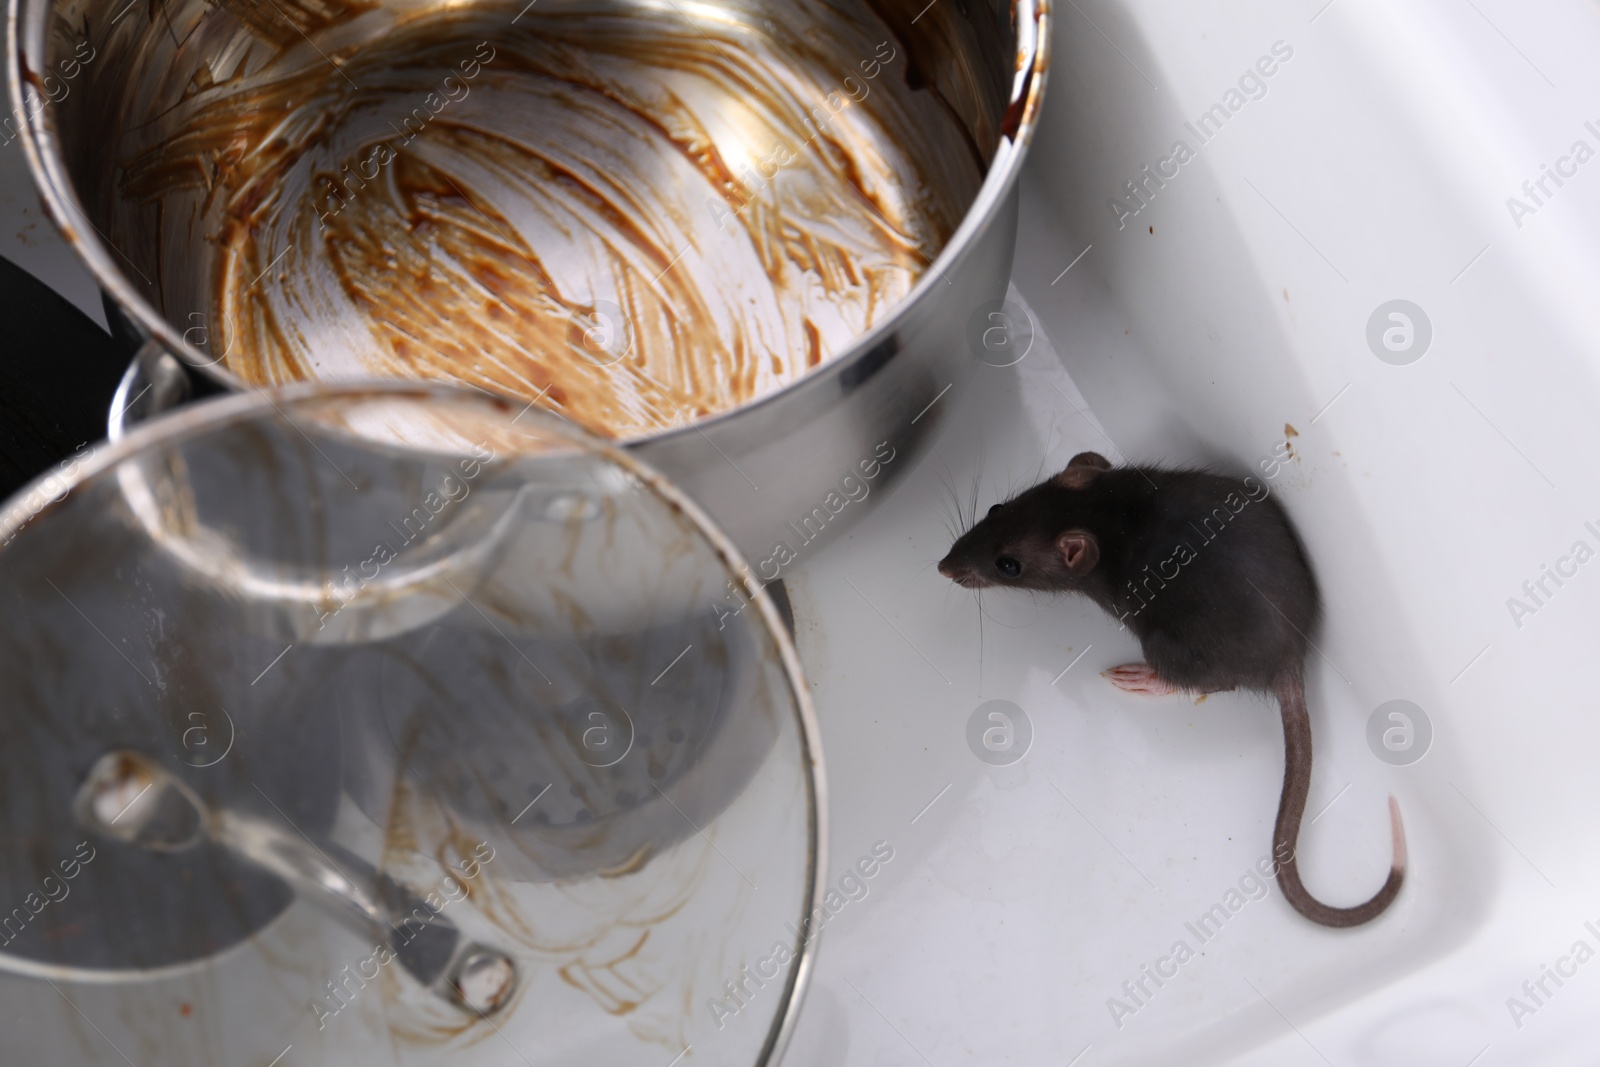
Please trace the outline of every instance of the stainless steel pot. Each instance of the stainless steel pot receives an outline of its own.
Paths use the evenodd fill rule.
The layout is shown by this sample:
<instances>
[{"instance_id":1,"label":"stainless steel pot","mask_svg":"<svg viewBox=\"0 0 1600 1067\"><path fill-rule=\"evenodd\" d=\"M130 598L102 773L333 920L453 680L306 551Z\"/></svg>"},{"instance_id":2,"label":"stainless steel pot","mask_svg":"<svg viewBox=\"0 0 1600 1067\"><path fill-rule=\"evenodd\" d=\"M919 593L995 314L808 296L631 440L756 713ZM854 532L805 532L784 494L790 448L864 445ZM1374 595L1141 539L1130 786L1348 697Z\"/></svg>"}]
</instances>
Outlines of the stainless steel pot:
<instances>
[{"instance_id":1,"label":"stainless steel pot","mask_svg":"<svg viewBox=\"0 0 1600 1067\"><path fill-rule=\"evenodd\" d=\"M581 422L615 417L613 431L709 509L768 579L810 540L860 514L870 493L909 469L942 417L941 396L975 364L968 322L1005 294L1015 236L1018 168L1034 129L1047 69L1048 0L873 0L851 9L814 1L663 5L602 0L482 0L443 7L408 1L11 0L8 75L30 163L59 228L148 344L119 397L112 427L173 401L171 356L228 387L298 376L449 376L548 405L557 393L524 373L554 347L606 364L606 397L565 396ZM478 153L454 173L440 161L445 129L521 145L515 161ZM495 267L407 277L408 264L467 263L460 241L504 253ZM465 299L483 288L517 311L513 338ZM417 225L369 242L372 211L399 203ZM400 164L373 144L380 137L423 137ZM372 344L383 333L383 357L352 366L345 356ZM615 392L619 366L645 394ZM514 67L519 95L494 95ZM396 99L403 118L374 133ZM274 215L278 205L304 201L313 210ZM450 249L431 237L448 217ZM709 198L687 190L710 175ZM339 116L332 133L315 116Z\"/></svg>"}]
</instances>

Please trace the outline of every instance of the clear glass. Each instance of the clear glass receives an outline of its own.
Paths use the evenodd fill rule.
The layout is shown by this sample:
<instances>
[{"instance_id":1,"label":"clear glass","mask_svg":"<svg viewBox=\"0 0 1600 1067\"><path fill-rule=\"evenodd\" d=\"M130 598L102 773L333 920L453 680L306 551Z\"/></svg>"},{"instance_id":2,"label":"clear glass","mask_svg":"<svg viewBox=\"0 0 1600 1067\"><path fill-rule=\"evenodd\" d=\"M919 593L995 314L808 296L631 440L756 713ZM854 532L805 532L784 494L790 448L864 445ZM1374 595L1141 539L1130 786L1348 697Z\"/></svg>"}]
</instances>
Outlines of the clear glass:
<instances>
[{"instance_id":1,"label":"clear glass","mask_svg":"<svg viewBox=\"0 0 1600 1067\"><path fill-rule=\"evenodd\" d=\"M0 998L30 1025L0 1032L3 1062L222 1064L639 1064L761 1064L771 1056L809 964L806 931L819 878L820 792L814 730L787 635L740 581L733 551L691 504L628 456L543 413L464 391L403 385L289 390L194 405L84 459L12 499L0 521L0 683L8 697L0 725Z\"/></svg>"}]
</instances>

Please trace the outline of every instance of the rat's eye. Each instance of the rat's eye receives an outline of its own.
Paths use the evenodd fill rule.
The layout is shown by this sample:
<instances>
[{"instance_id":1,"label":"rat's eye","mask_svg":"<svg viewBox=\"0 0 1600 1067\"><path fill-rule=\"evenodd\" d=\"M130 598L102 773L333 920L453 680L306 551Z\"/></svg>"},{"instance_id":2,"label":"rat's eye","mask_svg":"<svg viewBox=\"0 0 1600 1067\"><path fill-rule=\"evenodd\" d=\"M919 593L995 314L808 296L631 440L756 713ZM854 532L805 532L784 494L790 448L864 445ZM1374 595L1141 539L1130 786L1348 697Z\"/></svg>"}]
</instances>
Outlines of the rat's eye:
<instances>
[{"instance_id":1,"label":"rat's eye","mask_svg":"<svg viewBox=\"0 0 1600 1067\"><path fill-rule=\"evenodd\" d=\"M1003 505L997 503L988 510L987 517L993 517L1002 509Z\"/></svg>"},{"instance_id":2,"label":"rat's eye","mask_svg":"<svg viewBox=\"0 0 1600 1067\"><path fill-rule=\"evenodd\" d=\"M1021 568L1019 561L1012 557L1006 556L996 558L995 565L997 570L1004 576L1014 578L1020 574Z\"/></svg>"}]
</instances>

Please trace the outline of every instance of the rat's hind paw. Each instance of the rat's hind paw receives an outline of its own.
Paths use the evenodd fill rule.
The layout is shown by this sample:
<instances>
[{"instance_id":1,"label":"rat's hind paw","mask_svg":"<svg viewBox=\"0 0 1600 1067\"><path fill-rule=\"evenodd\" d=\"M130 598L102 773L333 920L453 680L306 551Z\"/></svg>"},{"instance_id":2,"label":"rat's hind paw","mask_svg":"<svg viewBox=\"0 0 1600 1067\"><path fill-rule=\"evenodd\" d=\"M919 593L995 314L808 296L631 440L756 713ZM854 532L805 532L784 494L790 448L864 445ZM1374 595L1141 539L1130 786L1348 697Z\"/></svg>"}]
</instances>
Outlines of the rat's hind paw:
<instances>
[{"instance_id":1,"label":"rat's hind paw","mask_svg":"<svg viewBox=\"0 0 1600 1067\"><path fill-rule=\"evenodd\" d=\"M1103 671L1102 675L1118 688L1126 692L1150 696L1168 695L1180 692L1182 688L1172 684L1159 677L1153 667L1144 663L1126 664Z\"/></svg>"}]
</instances>

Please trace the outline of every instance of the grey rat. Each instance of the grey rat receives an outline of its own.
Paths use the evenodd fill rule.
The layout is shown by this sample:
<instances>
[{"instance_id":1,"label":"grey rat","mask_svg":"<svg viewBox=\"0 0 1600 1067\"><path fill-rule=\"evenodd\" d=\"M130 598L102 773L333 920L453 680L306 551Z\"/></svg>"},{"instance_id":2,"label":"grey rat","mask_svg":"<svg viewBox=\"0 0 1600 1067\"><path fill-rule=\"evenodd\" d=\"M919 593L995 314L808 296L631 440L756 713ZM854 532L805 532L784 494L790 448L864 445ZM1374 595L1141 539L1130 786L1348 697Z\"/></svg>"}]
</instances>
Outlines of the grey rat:
<instances>
[{"instance_id":1,"label":"grey rat","mask_svg":"<svg viewBox=\"0 0 1600 1067\"><path fill-rule=\"evenodd\" d=\"M998 505L957 540L937 569L966 588L1004 587L1085 594L1134 632L1146 661L1110 669L1104 675L1125 691L1146 693L1217 692L1241 687L1274 694L1280 704L1285 740L1285 775L1274 832L1274 855L1281 859L1276 878L1292 908L1314 922L1339 928L1359 925L1381 914L1397 896L1405 875L1406 849L1398 803L1390 797L1393 861L1387 880L1372 898L1352 908L1331 907L1314 898L1299 878L1295 847L1309 790L1312 762L1311 729L1305 698L1305 659L1320 614L1320 596L1306 553L1283 508L1264 483L1197 470L1144 467L1115 468L1097 453L1080 453L1060 474Z\"/></svg>"}]
</instances>

